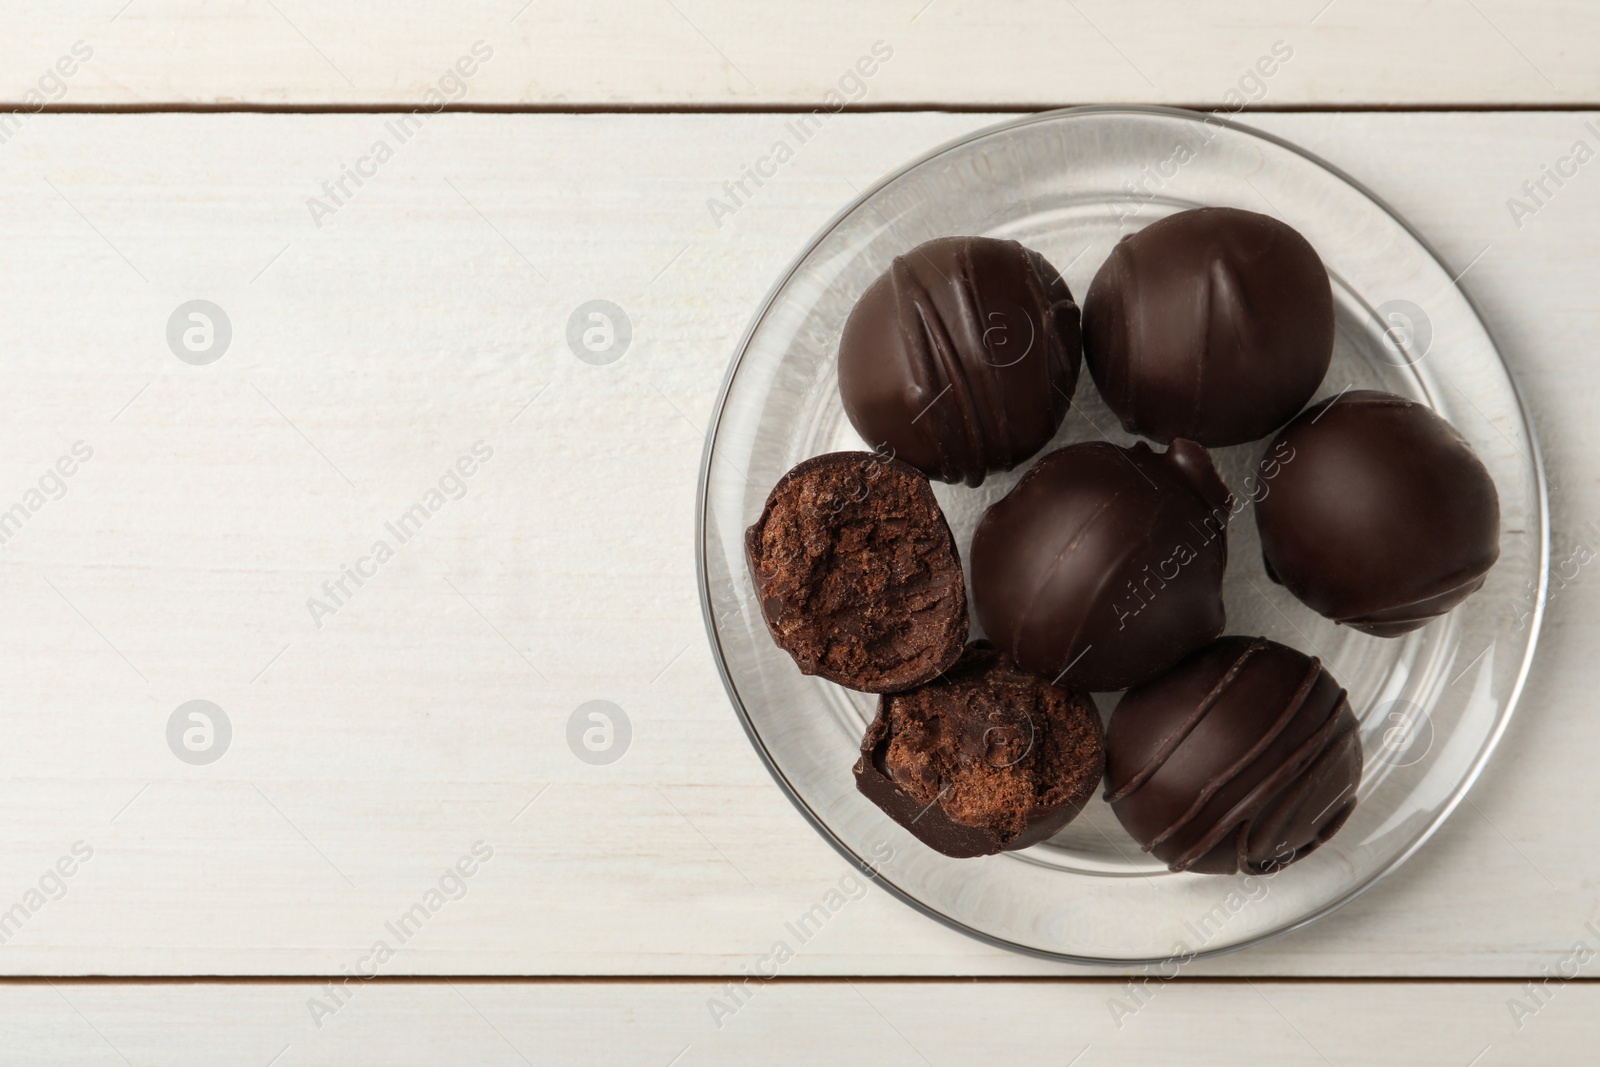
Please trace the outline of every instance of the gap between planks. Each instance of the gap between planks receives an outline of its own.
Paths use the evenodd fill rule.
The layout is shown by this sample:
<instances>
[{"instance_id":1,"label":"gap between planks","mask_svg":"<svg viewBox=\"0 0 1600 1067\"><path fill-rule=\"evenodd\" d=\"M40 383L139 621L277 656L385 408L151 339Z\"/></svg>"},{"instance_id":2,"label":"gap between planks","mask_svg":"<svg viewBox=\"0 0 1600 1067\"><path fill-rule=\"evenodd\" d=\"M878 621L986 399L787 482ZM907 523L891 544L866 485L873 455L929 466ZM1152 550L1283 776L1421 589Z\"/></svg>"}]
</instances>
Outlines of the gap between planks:
<instances>
[{"instance_id":1,"label":"gap between planks","mask_svg":"<svg viewBox=\"0 0 1600 1067\"><path fill-rule=\"evenodd\" d=\"M422 110L413 103L353 104L304 104L155 102L151 103L54 105L35 110L17 101L0 101L0 113L27 111L35 115L109 114L126 115L183 113L204 114L402 114ZM805 114L821 109L817 105L778 102L704 105L685 103L648 104L447 104L431 113L560 115L709 114ZM1253 114L1586 112L1600 110L1599 100L1578 102L1395 104L1295 104L1254 106L1228 111L1222 116L1230 119ZM1081 106L1132 107L1172 107L1205 113L1223 110L1215 103L1199 103L1102 100L991 104L963 102L896 103L845 107L835 114L949 113L954 114L1030 114Z\"/></svg>"},{"instance_id":2,"label":"gap between planks","mask_svg":"<svg viewBox=\"0 0 1600 1067\"><path fill-rule=\"evenodd\" d=\"M362 985L416 985L446 983L490 985L681 985L714 984L749 976L741 974L669 975L544 975L534 976L464 975L441 973L424 975L382 975L362 979ZM778 976L762 980L762 985L838 985L859 984L894 985L1117 985L1135 971L1097 976L975 976L851 975ZM50 975L0 976L0 987L61 985L204 984L231 985L255 984L316 985L349 979L345 974L249 975L194 975L123 975L63 976ZM1470 976L1181 976L1170 981L1182 984L1210 986L1279 985L1381 985L1470 986L1527 982L1528 975ZM1600 985L1600 977L1579 975L1562 981L1562 985Z\"/></svg>"}]
</instances>

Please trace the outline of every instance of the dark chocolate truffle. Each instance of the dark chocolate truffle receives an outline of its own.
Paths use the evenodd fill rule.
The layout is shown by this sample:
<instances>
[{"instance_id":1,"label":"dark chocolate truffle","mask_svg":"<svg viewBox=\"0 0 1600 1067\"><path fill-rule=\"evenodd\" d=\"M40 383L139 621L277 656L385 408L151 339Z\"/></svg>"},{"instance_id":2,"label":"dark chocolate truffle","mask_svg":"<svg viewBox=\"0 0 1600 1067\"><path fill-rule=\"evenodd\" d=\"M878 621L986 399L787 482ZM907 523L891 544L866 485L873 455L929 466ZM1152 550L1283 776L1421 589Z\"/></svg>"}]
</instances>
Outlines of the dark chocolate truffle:
<instances>
[{"instance_id":1,"label":"dark chocolate truffle","mask_svg":"<svg viewBox=\"0 0 1600 1067\"><path fill-rule=\"evenodd\" d=\"M1265 874L1304 857L1339 830L1354 807L1363 766L1358 724L1341 687L1318 660L1263 638L1230 636L1209 644L1168 672L1128 692L1116 708L1107 731L1107 800L1127 831L1173 871Z\"/></svg>"},{"instance_id":2,"label":"dark chocolate truffle","mask_svg":"<svg viewBox=\"0 0 1600 1067\"><path fill-rule=\"evenodd\" d=\"M1010 469L1045 446L1061 425L1077 380L1081 358L1079 309L1061 276L1042 256L1014 241L975 237L949 237L929 241L896 258L888 270L869 286L847 319L840 342L838 371L842 403L852 424L869 445L892 454L940 480L978 486L990 471Z\"/></svg>"},{"instance_id":3,"label":"dark chocolate truffle","mask_svg":"<svg viewBox=\"0 0 1600 1067\"><path fill-rule=\"evenodd\" d=\"M1255 506L1267 573L1319 614L1366 633L1389 638L1418 628L1451 609L1481 587L1499 552L1499 503L1492 477L1461 435L1424 404L1381 391L1349 391L1309 409L1284 429L1270 449L1280 468Z\"/></svg>"},{"instance_id":4,"label":"dark chocolate truffle","mask_svg":"<svg viewBox=\"0 0 1600 1067\"><path fill-rule=\"evenodd\" d=\"M926 477L908 465L875 453L841 452L807 459L788 472L771 491L759 520L746 532L747 557L765 620L776 643L793 657L800 670L864 692L889 692L918 685L939 675L959 658L967 636L968 620L962 568L952 536Z\"/></svg>"},{"instance_id":5,"label":"dark chocolate truffle","mask_svg":"<svg viewBox=\"0 0 1600 1067\"><path fill-rule=\"evenodd\" d=\"M952 857L973 857L1029 847L1054 835L1080 812L1102 778L1104 763L1103 731L1098 713L1087 695L1050 684L1010 667L989 642L974 642L950 672L921 687L881 698L878 713L865 735L855 773L858 789L926 845Z\"/></svg>"},{"instance_id":6,"label":"dark chocolate truffle","mask_svg":"<svg viewBox=\"0 0 1600 1067\"><path fill-rule=\"evenodd\" d=\"M1062 684L1098 691L1122 689L1151 677L1221 633L1225 620L1221 585L1227 557L1225 534L1231 499L1203 447L1180 438L1162 455L1141 442L1128 449L1101 442L1072 445L1045 456L980 519L971 548L971 576L976 612L988 636L1021 667Z\"/></svg>"},{"instance_id":7,"label":"dark chocolate truffle","mask_svg":"<svg viewBox=\"0 0 1600 1067\"><path fill-rule=\"evenodd\" d=\"M1171 215L1118 242L1092 282L1085 302L1084 343L1089 370L1106 402L1130 432L1165 442L1181 436L1211 447L1254 441L1282 426L1314 395L1330 364L1335 328L1330 280L1315 250L1297 231L1272 217L1233 208L1204 208Z\"/></svg>"}]
</instances>

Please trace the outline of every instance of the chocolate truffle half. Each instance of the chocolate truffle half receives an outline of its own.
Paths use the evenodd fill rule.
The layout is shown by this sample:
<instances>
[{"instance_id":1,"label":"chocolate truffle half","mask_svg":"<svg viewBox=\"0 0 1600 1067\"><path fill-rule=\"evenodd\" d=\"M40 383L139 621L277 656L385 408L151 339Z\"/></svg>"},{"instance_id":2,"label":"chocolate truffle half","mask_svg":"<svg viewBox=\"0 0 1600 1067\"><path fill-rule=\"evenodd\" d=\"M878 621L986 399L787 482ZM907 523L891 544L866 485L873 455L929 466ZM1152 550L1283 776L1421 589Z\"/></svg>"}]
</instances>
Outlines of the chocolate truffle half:
<instances>
[{"instance_id":1,"label":"chocolate truffle half","mask_svg":"<svg viewBox=\"0 0 1600 1067\"><path fill-rule=\"evenodd\" d=\"M1271 447L1279 468L1255 509L1268 574L1316 612L1376 637L1396 636L1418 628L1457 605L1481 587L1499 552L1499 503L1490 474L1459 432L1425 405L1390 393L1351 390L1309 409L1287 426Z\"/></svg>"},{"instance_id":2,"label":"chocolate truffle half","mask_svg":"<svg viewBox=\"0 0 1600 1067\"><path fill-rule=\"evenodd\" d=\"M1103 732L1098 713L1086 695L1053 685L1011 668L989 642L974 642L950 672L922 687L881 698L877 716L865 735L854 774L860 791L928 846L952 857L973 857L1029 847L1054 835L1079 813L1101 780L1104 763Z\"/></svg>"},{"instance_id":3,"label":"chocolate truffle half","mask_svg":"<svg viewBox=\"0 0 1600 1067\"><path fill-rule=\"evenodd\" d=\"M1124 689L1161 671L1222 632L1225 619L1221 587L1227 556L1225 534L1231 499L1203 447L1180 438L1162 455L1141 442L1128 449L1101 442L1072 445L1047 455L980 518L970 551L974 607L988 637L1020 666L1055 682L1096 691Z\"/></svg>"},{"instance_id":4,"label":"chocolate truffle half","mask_svg":"<svg viewBox=\"0 0 1600 1067\"><path fill-rule=\"evenodd\" d=\"M864 692L888 692L918 685L939 675L959 658L967 636L968 623L964 579L952 535L925 476L903 463L874 453L842 452L807 459L788 472L771 491L759 520L746 531L746 552L761 609L775 642L792 656L801 670Z\"/></svg>"},{"instance_id":5,"label":"chocolate truffle half","mask_svg":"<svg viewBox=\"0 0 1600 1067\"><path fill-rule=\"evenodd\" d=\"M891 453L937 479L978 486L989 472L1013 467L1046 446L1061 424L1077 381L1081 357L1079 310L1063 279L1044 257L1014 241L975 237L948 237L929 241L894 259L889 269L869 286L848 317L840 341L838 374L842 403L853 426L871 447Z\"/></svg>"},{"instance_id":6,"label":"chocolate truffle half","mask_svg":"<svg viewBox=\"0 0 1600 1067\"><path fill-rule=\"evenodd\" d=\"M1130 432L1165 442L1182 436L1213 448L1256 440L1282 426L1314 395L1329 366L1336 331L1329 277L1315 250L1295 229L1269 216L1232 208L1204 208L1171 215L1120 241L1093 280L1085 300L1084 345L1089 369L1105 400Z\"/></svg>"},{"instance_id":7,"label":"chocolate truffle half","mask_svg":"<svg viewBox=\"0 0 1600 1067\"><path fill-rule=\"evenodd\" d=\"M1174 871L1266 874L1304 857L1338 831L1353 810L1363 767L1358 724L1341 687L1319 661L1264 638L1226 637L1205 646L1168 672L1126 693L1113 714L1107 732L1107 799L1128 833Z\"/></svg>"}]
</instances>

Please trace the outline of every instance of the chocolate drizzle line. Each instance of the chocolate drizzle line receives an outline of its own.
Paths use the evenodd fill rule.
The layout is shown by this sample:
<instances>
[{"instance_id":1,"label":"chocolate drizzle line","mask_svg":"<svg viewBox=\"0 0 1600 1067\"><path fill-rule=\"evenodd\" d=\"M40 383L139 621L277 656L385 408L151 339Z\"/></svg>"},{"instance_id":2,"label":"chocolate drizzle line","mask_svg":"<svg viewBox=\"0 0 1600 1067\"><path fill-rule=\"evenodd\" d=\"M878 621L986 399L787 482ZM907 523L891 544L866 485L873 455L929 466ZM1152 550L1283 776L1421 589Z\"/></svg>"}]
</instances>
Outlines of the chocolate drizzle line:
<instances>
[{"instance_id":1,"label":"chocolate drizzle line","mask_svg":"<svg viewBox=\"0 0 1600 1067\"><path fill-rule=\"evenodd\" d=\"M1251 825L1271 801L1275 799L1317 759L1331 749L1334 736L1342 729L1338 713L1348 702L1342 697L1335 703L1331 713L1311 736L1299 745L1293 753L1218 820L1208 832L1169 865L1170 870L1179 871L1187 869L1217 846L1230 834L1243 829L1247 840Z\"/></svg>"},{"instance_id":2,"label":"chocolate drizzle line","mask_svg":"<svg viewBox=\"0 0 1600 1067\"><path fill-rule=\"evenodd\" d=\"M1008 399L1000 389L1002 379L970 364L962 357L985 359L985 312L974 245L969 241L958 245L944 270L924 255L925 264L954 292L954 309L949 316L942 314L920 266L912 262L910 254L894 257L889 271L900 333L911 359L914 384L933 400L912 422L928 416L947 391L956 407L955 418L942 422L951 430L943 434L926 425L919 431L929 442L959 449L955 455L939 450L940 477L967 475L968 485L982 481L970 475L1028 451L1018 439L1018 426L1004 414ZM1004 254L1019 258L1023 286L1043 321L1037 325L1029 308L1017 306L1033 333L1030 345L1043 347L1037 358L1043 361L1049 378L1059 375L1070 383L1076 374L1070 354L1056 335L1056 318L1062 308L1077 309L1071 298L1052 304L1042 276L1050 265L1016 242L1005 242Z\"/></svg>"},{"instance_id":3,"label":"chocolate drizzle line","mask_svg":"<svg viewBox=\"0 0 1600 1067\"><path fill-rule=\"evenodd\" d=\"M1353 744L1359 748L1358 727L1352 715L1293 784L1278 797L1279 801L1272 813L1280 826L1290 820L1304 804L1307 795L1319 784L1327 766L1339 758L1342 748ZM1296 850L1298 855L1304 855L1322 844L1340 829L1356 803L1354 795L1345 800L1345 793L1341 793L1316 819L1331 810L1335 813L1318 828L1314 841ZM1237 859L1241 869L1263 872L1273 866L1275 861L1254 865L1248 863L1248 854L1258 825L1253 818L1238 837ZM1349 705L1342 695L1335 707L1332 719L1337 721L1344 717L1339 714ZM1280 842L1278 848L1286 847L1287 842ZM1346 793L1352 792L1353 787L1347 787Z\"/></svg>"},{"instance_id":4,"label":"chocolate drizzle line","mask_svg":"<svg viewBox=\"0 0 1600 1067\"><path fill-rule=\"evenodd\" d=\"M1145 846L1147 851L1160 844L1194 819L1217 793L1230 784L1264 752L1284 731L1299 713L1321 674L1321 663L1316 659L1312 659L1309 670L1268 731L1238 759L1209 782L1200 792L1189 808L1156 837Z\"/></svg>"},{"instance_id":5,"label":"chocolate drizzle line","mask_svg":"<svg viewBox=\"0 0 1600 1067\"><path fill-rule=\"evenodd\" d=\"M974 458L980 463L988 465L987 445L995 438L1005 447L999 451L1002 455L1011 453L1010 420L1005 418L985 420L982 416L1000 409L1000 398L993 395L995 382L991 375L978 375L975 381L963 364L961 369L963 384L970 397L966 410L969 438L980 451ZM968 332L968 351L986 353L984 312L978 288L971 242L962 245L956 256L957 269L955 281L961 296L958 305L963 325ZM986 403L981 404L971 395L980 389L984 392ZM1031 269L1024 275L1031 276Z\"/></svg>"},{"instance_id":6,"label":"chocolate drizzle line","mask_svg":"<svg viewBox=\"0 0 1600 1067\"><path fill-rule=\"evenodd\" d=\"M1049 571L1050 578L1054 578L1058 572L1060 563L1088 534L1095 525L1111 508L1120 494L1113 493L1100 503L1079 528L1064 541L1055 556ZM1027 602L1019 612L1009 653L1015 658L1023 635L1031 629L1031 621L1047 586L1048 581L1040 581L1033 586ZM1085 620L1080 619L1070 641L1065 647L1074 648L1081 635ZM1032 477L1034 472L1030 471L1025 477ZM1108 568L1107 573L1114 573L1113 569Z\"/></svg>"},{"instance_id":7,"label":"chocolate drizzle line","mask_svg":"<svg viewBox=\"0 0 1600 1067\"><path fill-rule=\"evenodd\" d=\"M936 407L947 386L960 412L959 426L969 454L965 463L955 456L957 469L975 466L974 460L981 461L983 451L970 390L962 362L949 335L948 329L930 295L917 279L905 257L896 257L892 265L896 302L901 311L901 329L912 345L926 374L927 388L934 398L929 404L929 408ZM915 317L914 324L906 321L907 310ZM949 470L949 457L940 456L944 466Z\"/></svg>"},{"instance_id":8,"label":"chocolate drizzle line","mask_svg":"<svg viewBox=\"0 0 1600 1067\"><path fill-rule=\"evenodd\" d=\"M1246 662L1268 644L1264 639L1258 638L1246 647L1205 697L1155 753L1147 764L1127 781L1121 789L1106 794L1105 798L1109 803L1122 800L1144 785L1167 761L1178 747L1184 742L1241 673Z\"/></svg>"},{"instance_id":9,"label":"chocolate drizzle line","mask_svg":"<svg viewBox=\"0 0 1600 1067\"><path fill-rule=\"evenodd\" d=\"M1069 382L1073 380L1075 371L1059 339L1057 331L1057 318L1060 307L1078 308L1072 300L1052 302L1043 282L1043 270L1048 266L1041 257L1022 247L1022 254L1028 269L1025 271L1026 283L1036 305L1042 309L1042 319L1036 341L1044 345L1047 362L1047 377L1053 378L1048 369L1050 364ZM1069 394L1066 398L1070 407L1072 402Z\"/></svg>"},{"instance_id":10,"label":"chocolate drizzle line","mask_svg":"<svg viewBox=\"0 0 1600 1067\"><path fill-rule=\"evenodd\" d=\"M1474 592L1485 583L1488 570L1498 558L1498 550L1487 564L1475 562L1436 583L1428 590L1418 594L1403 602L1369 611L1353 612L1336 616L1335 622L1356 627L1364 625L1389 625L1429 620L1439 613L1435 610L1430 610L1426 607L1431 602L1463 591ZM1403 612L1407 608L1420 608L1424 610L1408 614Z\"/></svg>"},{"instance_id":11,"label":"chocolate drizzle line","mask_svg":"<svg viewBox=\"0 0 1600 1067\"><path fill-rule=\"evenodd\" d=\"M1234 834L1238 842L1237 869L1260 872L1284 860L1280 855L1257 865L1249 861L1249 848L1264 814L1269 827L1288 826L1342 755L1357 724L1348 711L1348 699L1342 688L1326 709L1309 703L1325 673L1319 659L1311 658L1294 689L1265 731L1224 767L1209 775L1185 808L1143 844L1143 851L1152 852L1204 817L1207 807L1230 787L1240 782L1307 713L1318 717L1314 730L1250 785L1247 792L1216 817L1167 865L1174 871L1189 870ZM1243 647L1206 694L1131 778L1105 797L1112 802L1125 800L1147 785L1176 754L1237 683L1253 657L1267 649L1272 643L1258 636ZM1297 848L1302 853L1317 846L1337 829L1354 803L1353 797L1328 818L1317 830L1315 840ZM1320 821L1325 812L1319 812L1313 821Z\"/></svg>"}]
</instances>

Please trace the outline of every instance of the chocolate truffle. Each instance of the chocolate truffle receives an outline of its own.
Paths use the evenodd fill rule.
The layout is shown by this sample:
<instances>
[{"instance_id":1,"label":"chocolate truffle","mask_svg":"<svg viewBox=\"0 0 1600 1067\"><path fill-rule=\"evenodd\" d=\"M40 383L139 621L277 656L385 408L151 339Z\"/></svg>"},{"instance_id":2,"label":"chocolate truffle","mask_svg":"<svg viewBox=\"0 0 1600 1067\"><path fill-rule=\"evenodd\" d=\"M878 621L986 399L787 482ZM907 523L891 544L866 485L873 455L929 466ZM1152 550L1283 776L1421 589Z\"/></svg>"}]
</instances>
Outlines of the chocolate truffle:
<instances>
[{"instance_id":1,"label":"chocolate truffle","mask_svg":"<svg viewBox=\"0 0 1600 1067\"><path fill-rule=\"evenodd\" d=\"M1081 358L1079 310L1059 273L1039 254L1013 241L976 237L948 237L929 241L894 259L889 269L869 286L848 317L840 341L838 373L842 403L852 424L871 447L889 452L939 480L979 485L990 471L1012 468L1045 446L1061 425L1077 380Z\"/></svg>"},{"instance_id":2,"label":"chocolate truffle","mask_svg":"<svg viewBox=\"0 0 1600 1067\"><path fill-rule=\"evenodd\" d=\"M1225 620L1221 586L1227 556L1225 534L1231 499L1203 447L1180 438L1162 455L1142 442L1124 449L1102 441L1073 445L1047 455L981 517L971 545L971 577L976 610L987 636L1020 666L1055 682L1097 691L1124 689L1157 673L1221 633Z\"/></svg>"},{"instance_id":3,"label":"chocolate truffle","mask_svg":"<svg viewBox=\"0 0 1600 1067\"><path fill-rule=\"evenodd\" d=\"M1341 828L1353 808L1363 766L1358 724L1343 690L1318 660L1263 638L1229 636L1213 642L1158 677L1128 692L1116 708L1107 731L1107 800L1127 831L1173 871L1264 874L1304 857Z\"/></svg>"},{"instance_id":4,"label":"chocolate truffle","mask_svg":"<svg viewBox=\"0 0 1600 1067\"><path fill-rule=\"evenodd\" d=\"M1102 778L1104 763L1103 731L1098 713L1086 695L1050 684L1010 667L990 643L974 642L949 672L922 687L881 698L877 716L866 733L854 774L860 791L928 846L952 857L972 857L1028 847L1054 835L1080 812Z\"/></svg>"},{"instance_id":5,"label":"chocolate truffle","mask_svg":"<svg viewBox=\"0 0 1600 1067\"><path fill-rule=\"evenodd\" d=\"M1313 396L1328 369L1335 337L1330 280L1315 250L1297 231L1272 217L1233 208L1204 208L1171 215L1119 241L1091 284L1085 303L1084 344L1089 370L1105 400L1130 432L1165 442L1182 436L1212 447L1255 441L1283 425Z\"/></svg>"},{"instance_id":6,"label":"chocolate truffle","mask_svg":"<svg viewBox=\"0 0 1600 1067\"><path fill-rule=\"evenodd\" d=\"M939 675L961 655L968 629L964 579L952 535L925 476L902 462L875 453L843 452L818 456L798 464L775 485L757 522L746 531L747 557L764 618L776 643L793 657L800 670L864 692L887 692L914 687Z\"/></svg>"},{"instance_id":7,"label":"chocolate truffle","mask_svg":"<svg viewBox=\"0 0 1600 1067\"><path fill-rule=\"evenodd\" d=\"M1425 405L1389 393L1351 390L1307 410L1284 429L1271 448L1280 468L1255 506L1267 573L1319 614L1371 635L1390 637L1414 630L1445 613L1481 587L1499 552L1499 507L1496 489L1486 468L1458 432Z\"/></svg>"}]
</instances>

